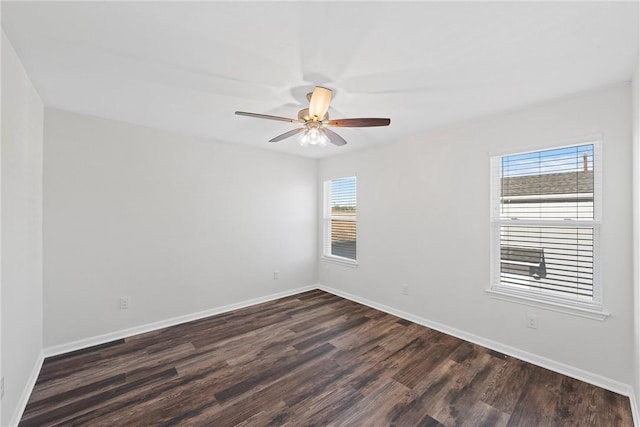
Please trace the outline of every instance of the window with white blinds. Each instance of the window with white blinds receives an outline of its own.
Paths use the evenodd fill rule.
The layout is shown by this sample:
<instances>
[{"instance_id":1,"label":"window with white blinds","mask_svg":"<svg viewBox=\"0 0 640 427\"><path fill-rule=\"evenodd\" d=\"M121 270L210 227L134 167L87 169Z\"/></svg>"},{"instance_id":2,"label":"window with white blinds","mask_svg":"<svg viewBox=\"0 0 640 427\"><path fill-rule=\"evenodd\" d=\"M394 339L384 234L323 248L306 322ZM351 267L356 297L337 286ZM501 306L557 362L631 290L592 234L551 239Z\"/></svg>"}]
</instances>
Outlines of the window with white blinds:
<instances>
[{"instance_id":1,"label":"window with white blinds","mask_svg":"<svg viewBox=\"0 0 640 427\"><path fill-rule=\"evenodd\" d=\"M323 252L324 256L343 260L352 263L356 261L356 252L357 235L356 231L357 217L356 177L347 177L325 181L324 186L324 237Z\"/></svg>"},{"instance_id":2,"label":"window with white blinds","mask_svg":"<svg viewBox=\"0 0 640 427\"><path fill-rule=\"evenodd\" d=\"M598 140L578 145L496 157L492 158L492 258L493 289L541 298L588 305L601 305L601 297L598 278L598 244L600 221L600 149Z\"/></svg>"}]
</instances>

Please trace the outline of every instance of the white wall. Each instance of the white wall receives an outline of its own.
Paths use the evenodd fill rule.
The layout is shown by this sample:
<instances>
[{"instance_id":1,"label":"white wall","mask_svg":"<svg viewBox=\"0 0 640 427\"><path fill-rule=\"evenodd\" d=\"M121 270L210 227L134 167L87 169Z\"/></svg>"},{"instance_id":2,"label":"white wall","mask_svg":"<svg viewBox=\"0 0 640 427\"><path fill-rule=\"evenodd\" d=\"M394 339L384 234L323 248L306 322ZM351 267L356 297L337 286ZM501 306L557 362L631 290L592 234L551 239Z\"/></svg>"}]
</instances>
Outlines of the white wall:
<instances>
[{"instance_id":1,"label":"white wall","mask_svg":"<svg viewBox=\"0 0 640 427\"><path fill-rule=\"evenodd\" d=\"M632 300L631 105L629 84L609 88L512 113L492 116L468 123L416 135L391 145L352 153L319 161L319 181L335 177L358 174L358 267L354 268L323 262L319 266L319 282L335 289L492 341L628 385L632 384L631 371L633 308ZM487 294L490 274L489 181L489 152L516 150L548 143L556 143L595 133L603 133L603 185L602 262L605 308L612 314L603 322L492 299ZM539 330L526 329L525 313L539 316ZM402 296L401 284L409 284L409 296Z\"/></svg>"},{"instance_id":2,"label":"white wall","mask_svg":"<svg viewBox=\"0 0 640 427\"><path fill-rule=\"evenodd\" d=\"M44 343L47 348L272 294L316 283L316 161L260 150L218 143L129 124L46 108L45 118L44 183L44 274L45 280ZM119 311L119 296L131 296L131 308ZM279 280L272 279L275 269L281 274Z\"/></svg>"},{"instance_id":3,"label":"white wall","mask_svg":"<svg viewBox=\"0 0 640 427\"><path fill-rule=\"evenodd\" d=\"M1 218L1 234L2 352L2 374L5 378L5 395L2 401L2 418L0 424L6 426L15 420L24 403L25 393L31 390L29 384L40 365L42 349L42 323L43 319L42 284L42 160L43 138L43 105L14 50L3 32L2 37L2 129L1 192L2 213Z\"/></svg>"}]
</instances>

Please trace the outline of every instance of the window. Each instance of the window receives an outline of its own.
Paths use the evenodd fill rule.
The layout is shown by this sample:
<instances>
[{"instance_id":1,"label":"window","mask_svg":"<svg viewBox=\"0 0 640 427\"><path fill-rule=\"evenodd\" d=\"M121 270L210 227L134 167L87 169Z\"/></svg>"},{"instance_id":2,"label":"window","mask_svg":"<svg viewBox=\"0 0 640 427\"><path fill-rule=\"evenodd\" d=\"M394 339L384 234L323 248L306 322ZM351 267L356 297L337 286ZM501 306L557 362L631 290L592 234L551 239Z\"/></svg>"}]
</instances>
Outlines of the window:
<instances>
[{"instance_id":1,"label":"window","mask_svg":"<svg viewBox=\"0 0 640 427\"><path fill-rule=\"evenodd\" d=\"M356 263L356 214L357 210L356 187L356 176L337 179L329 180L324 182L324 234L323 255L329 258L350 263Z\"/></svg>"},{"instance_id":2,"label":"window","mask_svg":"<svg viewBox=\"0 0 640 427\"><path fill-rule=\"evenodd\" d=\"M600 224L600 143L596 141L582 144L539 151L492 157L492 290L539 301L595 309L601 306L601 292L598 276L598 243Z\"/></svg>"}]
</instances>

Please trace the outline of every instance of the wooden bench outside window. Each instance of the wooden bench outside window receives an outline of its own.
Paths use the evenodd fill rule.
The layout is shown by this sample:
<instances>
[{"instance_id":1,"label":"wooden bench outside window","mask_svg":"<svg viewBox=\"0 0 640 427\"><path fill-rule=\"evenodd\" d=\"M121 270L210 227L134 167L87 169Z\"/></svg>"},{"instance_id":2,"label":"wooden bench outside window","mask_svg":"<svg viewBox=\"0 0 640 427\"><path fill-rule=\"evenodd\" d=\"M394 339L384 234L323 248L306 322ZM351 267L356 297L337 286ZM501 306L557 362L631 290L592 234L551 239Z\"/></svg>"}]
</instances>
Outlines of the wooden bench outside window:
<instances>
[{"instance_id":1,"label":"wooden bench outside window","mask_svg":"<svg viewBox=\"0 0 640 427\"><path fill-rule=\"evenodd\" d=\"M544 279L547 275L543 248L537 248L517 246L506 246L502 245L500 248L501 252L501 273L521 275L531 277L537 280Z\"/></svg>"}]
</instances>

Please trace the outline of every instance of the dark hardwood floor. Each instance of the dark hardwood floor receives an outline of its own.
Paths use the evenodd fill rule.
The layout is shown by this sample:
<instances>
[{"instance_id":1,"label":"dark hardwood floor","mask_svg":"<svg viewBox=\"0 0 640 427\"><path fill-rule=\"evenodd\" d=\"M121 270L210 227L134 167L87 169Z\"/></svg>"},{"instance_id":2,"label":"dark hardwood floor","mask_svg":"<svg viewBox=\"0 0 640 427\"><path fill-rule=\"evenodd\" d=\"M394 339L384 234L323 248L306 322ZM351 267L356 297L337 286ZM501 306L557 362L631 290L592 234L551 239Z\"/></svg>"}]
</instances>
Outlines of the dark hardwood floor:
<instances>
[{"instance_id":1,"label":"dark hardwood floor","mask_svg":"<svg viewBox=\"0 0 640 427\"><path fill-rule=\"evenodd\" d=\"M321 291L313 291L47 359L19 426L83 425L92 426L326 426L633 426L628 398L550 371Z\"/></svg>"}]
</instances>

